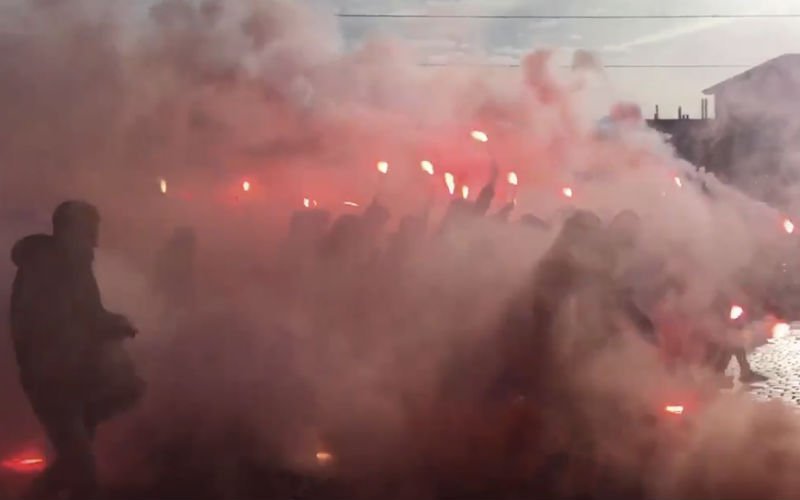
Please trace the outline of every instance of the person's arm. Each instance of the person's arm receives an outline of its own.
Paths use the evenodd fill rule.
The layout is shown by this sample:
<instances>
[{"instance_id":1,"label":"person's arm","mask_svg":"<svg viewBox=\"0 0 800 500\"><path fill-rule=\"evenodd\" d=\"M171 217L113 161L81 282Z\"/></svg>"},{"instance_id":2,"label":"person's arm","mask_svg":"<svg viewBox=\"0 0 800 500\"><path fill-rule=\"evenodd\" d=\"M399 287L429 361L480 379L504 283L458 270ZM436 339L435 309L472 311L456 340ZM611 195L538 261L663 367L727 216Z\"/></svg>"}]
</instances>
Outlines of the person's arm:
<instances>
[{"instance_id":1,"label":"person's arm","mask_svg":"<svg viewBox=\"0 0 800 500\"><path fill-rule=\"evenodd\" d=\"M498 175L498 170L497 166L493 164L491 177L487 185L482 188L474 205L476 213L482 216L488 212L495 195L495 186Z\"/></svg>"},{"instance_id":2,"label":"person's arm","mask_svg":"<svg viewBox=\"0 0 800 500\"><path fill-rule=\"evenodd\" d=\"M127 318L123 315L106 310L102 302L99 287L91 268L80 272L78 286L75 287L73 299L81 321L83 321L92 329L92 333L100 338L124 338L136 336L136 330Z\"/></svg>"}]
</instances>

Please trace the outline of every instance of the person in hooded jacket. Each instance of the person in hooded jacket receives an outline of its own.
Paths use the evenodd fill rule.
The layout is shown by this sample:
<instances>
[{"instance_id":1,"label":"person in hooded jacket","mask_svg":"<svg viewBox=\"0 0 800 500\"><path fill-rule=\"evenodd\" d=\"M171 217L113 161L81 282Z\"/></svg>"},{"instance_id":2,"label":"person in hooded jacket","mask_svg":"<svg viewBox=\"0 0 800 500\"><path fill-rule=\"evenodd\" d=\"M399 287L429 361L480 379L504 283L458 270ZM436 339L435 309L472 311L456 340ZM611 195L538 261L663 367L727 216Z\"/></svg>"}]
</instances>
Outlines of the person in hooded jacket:
<instances>
[{"instance_id":1,"label":"person in hooded jacket","mask_svg":"<svg viewBox=\"0 0 800 500\"><path fill-rule=\"evenodd\" d=\"M33 498L45 498L66 493L68 498L90 498L97 492L92 443L97 424L129 407L140 397L142 387L124 356L108 359L109 353L122 352L121 340L135 335L136 330L125 317L104 309L92 266L99 230L100 217L96 207L82 201L67 201L58 206L53 215L53 235L37 234L23 238L14 245L11 256L18 269L13 284L10 308L11 332L23 389L55 452L55 459L34 483L29 496Z\"/></svg>"}]
</instances>

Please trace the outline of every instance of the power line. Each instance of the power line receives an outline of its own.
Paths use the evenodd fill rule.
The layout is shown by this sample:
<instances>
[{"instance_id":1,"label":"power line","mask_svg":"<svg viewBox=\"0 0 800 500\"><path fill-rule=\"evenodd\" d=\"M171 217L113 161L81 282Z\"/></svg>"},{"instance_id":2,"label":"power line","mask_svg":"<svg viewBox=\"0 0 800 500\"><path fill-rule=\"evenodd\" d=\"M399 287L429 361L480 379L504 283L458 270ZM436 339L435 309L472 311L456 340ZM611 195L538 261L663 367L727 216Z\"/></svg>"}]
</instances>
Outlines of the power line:
<instances>
[{"instance_id":1,"label":"power line","mask_svg":"<svg viewBox=\"0 0 800 500\"><path fill-rule=\"evenodd\" d=\"M622 69L645 69L649 68L662 69L719 69L750 68L756 66L756 64L747 65L739 64L603 64L601 68ZM511 68L520 67L520 63L509 63L505 64L499 63L446 63L424 62L419 64L420 66L431 67L464 67ZM572 66L562 66L566 68Z\"/></svg>"},{"instance_id":2,"label":"power line","mask_svg":"<svg viewBox=\"0 0 800 500\"><path fill-rule=\"evenodd\" d=\"M381 13L338 13L336 17L356 19L360 18L367 19L484 19L507 20L635 20L682 19L701 19L705 20L718 19L763 19L800 18L800 13L770 14L683 14L671 15L667 14L661 15L484 15L462 14L403 14Z\"/></svg>"}]
</instances>

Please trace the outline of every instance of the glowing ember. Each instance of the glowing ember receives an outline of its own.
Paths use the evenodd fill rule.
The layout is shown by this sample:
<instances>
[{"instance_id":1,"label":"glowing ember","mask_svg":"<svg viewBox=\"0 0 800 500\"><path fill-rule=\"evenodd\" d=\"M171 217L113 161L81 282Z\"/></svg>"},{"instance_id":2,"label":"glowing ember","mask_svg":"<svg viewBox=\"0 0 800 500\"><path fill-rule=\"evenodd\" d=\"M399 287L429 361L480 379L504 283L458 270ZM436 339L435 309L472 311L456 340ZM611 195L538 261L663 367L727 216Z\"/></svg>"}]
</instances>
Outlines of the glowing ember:
<instances>
[{"instance_id":1,"label":"glowing ember","mask_svg":"<svg viewBox=\"0 0 800 500\"><path fill-rule=\"evenodd\" d=\"M250 191L251 185L249 181L245 181L242 183L242 187L243 191L248 192Z\"/></svg>"},{"instance_id":2,"label":"glowing ember","mask_svg":"<svg viewBox=\"0 0 800 500\"><path fill-rule=\"evenodd\" d=\"M444 174L444 178L448 191L450 195L453 195L455 191L455 179L453 174L448 172Z\"/></svg>"},{"instance_id":3,"label":"glowing ember","mask_svg":"<svg viewBox=\"0 0 800 500\"><path fill-rule=\"evenodd\" d=\"M678 188L682 187L682 181L679 176L675 176L674 179L674 181Z\"/></svg>"},{"instance_id":4,"label":"glowing ember","mask_svg":"<svg viewBox=\"0 0 800 500\"><path fill-rule=\"evenodd\" d=\"M742 307L737 305L733 305L731 308L730 313L730 319L732 320L736 320L742 317L744 313L744 311Z\"/></svg>"},{"instance_id":5,"label":"glowing ember","mask_svg":"<svg viewBox=\"0 0 800 500\"><path fill-rule=\"evenodd\" d=\"M433 164L429 161L426 160L422 160L420 165L422 170L430 175L434 175L434 168Z\"/></svg>"},{"instance_id":6,"label":"glowing ember","mask_svg":"<svg viewBox=\"0 0 800 500\"><path fill-rule=\"evenodd\" d=\"M333 460L333 456L330 452L320 451L316 453L316 457L317 461L320 465L326 465L332 462Z\"/></svg>"},{"instance_id":7,"label":"glowing ember","mask_svg":"<svg viewBox=\"0 0 800 500\"><path fill-rule=\"evenodd\" d=\"M565 197L570 198L572 198L574 194L572 188L568 187L566 187L562 189L562 193Z\"/></svg>"},{"instance_id":8,"label":"glowing ember","mask_svg":"<svg viewBox=\"0 0 800 500\"><path fill-rule=\"evenodd\" d=\"M345 201L343 204L347 206L354 207L359 207L360 205L358 203L350 201Z\"/></svg>"},{"instance_id":9,"label":"glowing ember","mask_svg":"<svg viewBox=\"0 0 800 500\"><path fill-rule=\"evenodd\" d=\"M791 326L787 323L780 322L775 324L772 328L771 333L772 338L777 339L783 338L788 336L791 332Z\"/></svg>"},{"instance_id":10,"label":"glowing ember","mask_svg":"<svg viewBox=\"0 0 800 500\"><path fill-rule=\"evenodd\" d=\"M793 223L790 219L786 218L788 219L784 219L783 223L783 227L787 234L792 234L794 231L795 227Z\"/></svg>"},{"instance_id":11,"label":"glowing ember","mask_svg":"<svg viewBox=\"0 0 800 500\"><path fill-rule=\"evenodd\" d=\"M389 165L388 162L382 161L381 161L377 163L377 169L380 173L385 175L388 174L389 169Z\"/></svg>"},{"instance_id":12,"label":"glowing ember","mask_svg":"<svg viewBox=\"0 0 800 500\"><path fill-rule=\"evenodd\" d=\"M514 172L509 172L507 178L509 184L515 186L519 185L518 184L518 177L516 173Z\"/></svg>"},{"instance_id":13,"label":"glowing ember","mask_svg":"<svg viewBox=\"0 0 800 500\"><path fill-rule=\"evenodd\" d=\"M160 187L160 191L162 194L166 194L167 192L167 183L165 179L161 178L159 183Z\"/></svg>"},{"instance_id":14,"label":"glowing ember","mask_svg":"<svg viewBox=\"0 0 800 500\"><path fill-rule=\"evenodd\" d=\"M475 130L471 132L471 137L475 140L479 142L485 143L489 141L488 136L485 132Z\"/></svg>"},{"instance_id":15,"label":"glowing ember","mask_svg":"<svg viewBox=\"0 0 800 500\"><path fill-rule=\"evenodd\" d=\"M684 410L684 407L680 405L669 405L665 407L665 411L672 414L679 415L683 414Z\"/></svg>"},{"instance_id":16,"label":"glowing ember","mask_svg":"<svg viewBox=\"0 0 800 500\"><path fill-rule=\"evenodd\" d=\"M303 200L303 204L305 208L309 208L311 204L311 200L308 198L304 198Z\"/></svg>"},{"instance_id":17,"label":"glowing ember","mask_svg":"<svg viewBox=\"0 0 800 500\"><path fill-rule=\"evenodd\" d=\"M33 454L28 454L12 458L2 461L2 467L4 468L17 473L37 473L43 471L46 465L46 461L43 457Z\"/></svg>"},{"instance_id":18,"label":"glowing ember","mask_svg":"<svg viewBox=\"0 0 800 500\"><path fill-rule=\"evenodd\" d=\"M469 196L469 187L465 185L463 185L461 189L462 198L466 200Z\"/></svg>"}]
</instances>

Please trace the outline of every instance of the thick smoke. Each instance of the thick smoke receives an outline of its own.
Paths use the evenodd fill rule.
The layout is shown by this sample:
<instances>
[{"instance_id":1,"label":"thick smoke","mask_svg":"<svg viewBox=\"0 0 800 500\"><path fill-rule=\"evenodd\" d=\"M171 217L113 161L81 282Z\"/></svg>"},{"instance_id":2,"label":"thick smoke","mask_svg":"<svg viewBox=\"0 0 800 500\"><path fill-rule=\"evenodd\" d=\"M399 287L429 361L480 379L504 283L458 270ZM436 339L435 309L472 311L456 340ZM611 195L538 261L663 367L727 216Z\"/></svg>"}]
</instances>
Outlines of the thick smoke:
<instances>
[{"instance_id":1,"label":"thick smoke","mask_svg":"<svg viewBox=\"0 0 800 500\"><path fill-rule=\"evenodd\" d=\"M780 430L789 442L800 435L781 408L761 407L735 395L716 401L688 431L619 424L644 407L655 407L684 386L684 374L666 373L655 351L632 337L596 352L587 347L610 335L608 313L591 300L573 299L556 319L561 365L548 363L547 380L567 394L529 421L526 407L482 410L474 404L487 381L481 367L493 364L504 316L529 286L534 267L552 242L567 210L586 207L607 220L622 209L634 209L645 223L640 251L666 263L686 283L662 313L706 323L717 290L729 291L742 269L755 281L769 278L752 264L767 250L778 253L787 245L780 215L677 159L662 137L634 123L599 132L590 109L611 108L597 93L607 85L594 59L578 53L574 70L557 73L547 50L529 54L516 73L488 74L478 68L417 67L414 49L378 34L347 53L332 17L291 2L264 0L121 2L33 1L8 8L11 21L0 39L0 146L6 166L0 173L4 216L14 223L2 239L7 245L26 232L47 230L48 213L60 199L82 197L97 203L103 214L103 244L95 266L109 308L129 314L143 333L130 345L150 389L141 409L104 430L99 454L105 481L126 488L147 488L180 477L201 478L209 496L235 495L252 486L248 466L276 472L265 479L274 493L299 487L282 472L332 481L353 495L433 496L457 485L478 496L492 485L517 485L542 474L545 451L575 449L588 442L608 465L608 475L624 485L645 477L643 496L736 498L748 487L759 497L788 497L796 491L789 471L800 458L773 434ZM353 254L303 261L293 247L281 251L290 213L301 209L305 197L337 215L360 213L374 198L390 210L389 234L407 214L427 221L430 236L413 240L405 258L375 260L366 274ZM191 312L173 310L153 288L154 254L177 225L192 225L197 231L196 296ZM437 237L435 230L450 200L441 177L447 170L475 196L490 177L493 162L501 167L493 213L516 198L513 219L531 212L553 224L547 231L489 218L464 222ZM552 495L568 494L589 484L579 461L573 461ZM35 433L21 395L14 389L7 425ZM478 143L468 136L474 128L488 132L489 143ZM674 436L681 436L651 451L653 436ZM520 188L505 185L506 172L518 172ZM423 158L436 165L433 177L418 168ZM333 463L320 467L319 450L333 454ZM391 165L386 177L375 171L379 159ZM13 387L13 367L4 371L4 386ZM781 463L765 472L762 459ZM0 439L13 446L17 431Z\"/></svg>"}]
</instances>

